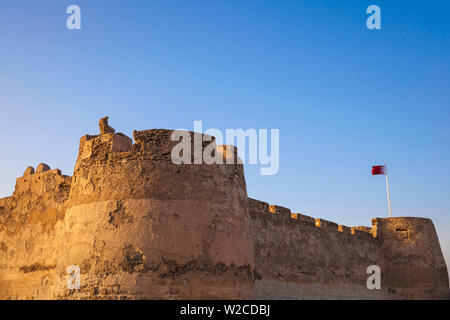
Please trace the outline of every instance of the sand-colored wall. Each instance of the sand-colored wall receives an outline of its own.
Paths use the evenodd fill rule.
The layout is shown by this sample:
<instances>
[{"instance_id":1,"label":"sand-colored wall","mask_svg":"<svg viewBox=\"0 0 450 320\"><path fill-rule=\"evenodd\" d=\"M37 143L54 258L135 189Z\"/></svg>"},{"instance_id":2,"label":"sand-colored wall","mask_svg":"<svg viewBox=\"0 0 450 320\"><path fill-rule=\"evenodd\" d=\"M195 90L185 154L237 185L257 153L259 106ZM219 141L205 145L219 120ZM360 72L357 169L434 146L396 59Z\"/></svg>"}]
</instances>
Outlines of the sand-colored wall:
<instances>
[{"instance_id":1,"label":"sand-colored wall","mask_svg":"<svg viewBox=\"0 0 450 320\"><path fill-rule=\"evenodd\" d=\"M376 218L372 220L372 230L379 243L378 250L382 259L381 265L385 271L383 274L383 285L405 298L416 298L420 297L435 298L445 298L450 299L449 289L449 282L446 264L441 250L438 237L433 223L430 219L411 217L395 217L393 218Z\"/></svg>"},{"instance_id":2,"label":"sand-colored wall","mask_svg":"<svg viewBox=\"0 0 450 320\"><path fill-rule=\"evenodd\" d=\"M254 298L259 299L337 299L360 298L391 298L387 291L373 291L367 289L366 282L368 276L366 272L368 266L379 263L379 259L376 240L368 233L343 226L321 219L317 219L299 214L291 214L289 209L270 205L266 203L249 199L249 205L255 254L255 289Z\"/></svg>"},{"instance_id":3,"label":"sand-colored wall","mask_svg":"<svg viewBox=\"0 0 450 320\"><path fill-rule=\"evenodd\" d=\"M341 226L329 221L318 219L295 213L291 213L289 209L254 200L249 198L249 208L255 254L255 287L254 298L259 299L395 299L436 298L443 299L450 298L445 264L434 227L430 219L419 218L397 218L373 219L373 227L351 227ZM372 265L378 265L381 270L381 289L368 290L366 282L369 276L366 269ZM395 230L399 228L407 229L410 235L408 240L399 240Z\"/></svg>"},{"instance_id":4,"label":"sand-colored wall","mask_svg":"<svg viewBox=\"0 0 450 320\"><path fill-rule=\"evenodd\" d=\"M54 225L63 220L70 188L71 178L60 174L59 169L31 174L28 170L23 177L18 178L13 196L5 199L0 200L0 299L29 299L43 295L49 288L49 279L53 277L56 266L58 243L58 236Z\"/></svg>"},{"instance_id":5,"label":"sand-colored wall","mask_svg":"<svg viewBox=\"0 0 450 320\"><path fill-rule=\"evenodd\" d=\"M181 299L243 299L252 297L253 250L251 241L246 189L242 165L176 165L171 162L170 152L175 143L170 140L171 131L163 130L135 131L134 138L137 143L127 148L123 139L119 137L123 152L114 152L117 135L112 134L95 137L85 137L81 139L79 156L76 164L62 232L60 239L57 267L57 275L62 279L68 264L81 266L83 289L72 294L62 288L54 292L57 297L74 298Z\"/></svg>"},{"instance_id":6,"label":"sand-colored wall","mask_svg":"<svg viewBox=\"0 0 450 320\"><path fill-rule=\"evenodd\" d=\"M237 149L223 155L234 158L234 164L177 165L172 163L171 152L177 142L171 141L171 130L134 131L134 141L120 133L81 137L73 178L41 165L36 172L30 167L17 181L14 195L0 200L0 299L305 299L370 299L449 298L447 270L432 221L424 218L374 218L372 227L347 227L328 221L293 213L288 209L248 198L243 168L237 160ZM379 265L382 272L382 290L367 290L367 267L371 265ZM81 272L81 288L73 291L67 288L67 267L78 266ZM201 152L208 147L211 137L205 136L208 140L200 145ZM190 132L192 143L201 135Z\"/></svg>"}]
</instances>

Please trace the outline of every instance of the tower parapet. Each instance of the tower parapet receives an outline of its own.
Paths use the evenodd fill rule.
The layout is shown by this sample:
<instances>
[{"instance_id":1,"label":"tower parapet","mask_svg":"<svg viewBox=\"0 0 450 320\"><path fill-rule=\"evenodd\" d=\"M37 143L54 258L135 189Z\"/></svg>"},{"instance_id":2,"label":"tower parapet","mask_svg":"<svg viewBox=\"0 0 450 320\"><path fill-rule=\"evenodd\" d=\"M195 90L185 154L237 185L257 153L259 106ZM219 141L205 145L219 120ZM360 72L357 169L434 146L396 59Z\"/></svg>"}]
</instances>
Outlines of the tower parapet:
<instances>
[{"instance_id":1,"label":"tower parapet","mask_svg":"<svg viewBox=\"0 0 450 320\"><path fill-rule=\"evenodd\" d=\"M56 169L52 170L46 165L40 165L38 171L29 166L22 177L17 178L14 192L12 196L4 199L0 199L0 299L30 299L40 297L46 297L49 288L46 279L53 278L56 266L58 243L59 239L56 225L64 219L71 182L71 177L62 175L60 170Z\"/></svg>"},{"instance_id":2,"label":"tower parapet","mask_svg":"<svg viewBox=\"0 0 450 320\"><path fill-rule=\"evenodd\" d=\"M298 213L293 213L288 209L249 198L249 208L255 254L255 298L260 299L419 299L450 299L449 285L446 265L433 224L430 219L406 217L392 218L374 218L371 226L346 227L320 218L314 218ZM368 290L366 283L368 277L367 268L373 265L379 266L381 271L381 290Z\"/></svg>"},{"instance_id":3,"label":"tower parapet","mask_svg":"<svg viewBox=\"0 0 450 320\"><path fill-rule=\"evenodd\" d=\"M406 298L418 298L422 297L435 298L440 298L445 297L450 299L449 289L449 282L446 264L441 250L438 237L432 221L426 218L408 217L396 217L392 218L374 218L372 221L374 233L379 242L379 250L383 259L382 265L385 272L383 273L382 284Z\"/></svg>"}]
</instances>

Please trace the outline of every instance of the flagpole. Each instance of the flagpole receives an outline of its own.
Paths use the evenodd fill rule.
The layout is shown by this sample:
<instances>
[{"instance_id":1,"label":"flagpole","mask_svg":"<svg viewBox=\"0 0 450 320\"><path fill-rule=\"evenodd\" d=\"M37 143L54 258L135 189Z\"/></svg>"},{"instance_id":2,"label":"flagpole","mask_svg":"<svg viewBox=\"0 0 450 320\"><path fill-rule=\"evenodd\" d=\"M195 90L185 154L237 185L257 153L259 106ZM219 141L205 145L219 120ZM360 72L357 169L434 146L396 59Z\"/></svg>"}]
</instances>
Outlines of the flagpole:
<instances>
[{"instance_id":1,"label":"flagpole","mask_svg":"<svg viewBox=\"0 0 450 320\"><path fill-rule=\"evenodd\" d=\"M385 163L385 175L386 179L387 195L388 199L389 213L389 217L392 217L391 211L390 196L389 188L388 177L386 165Z\"/></svg>"}]
</instances>

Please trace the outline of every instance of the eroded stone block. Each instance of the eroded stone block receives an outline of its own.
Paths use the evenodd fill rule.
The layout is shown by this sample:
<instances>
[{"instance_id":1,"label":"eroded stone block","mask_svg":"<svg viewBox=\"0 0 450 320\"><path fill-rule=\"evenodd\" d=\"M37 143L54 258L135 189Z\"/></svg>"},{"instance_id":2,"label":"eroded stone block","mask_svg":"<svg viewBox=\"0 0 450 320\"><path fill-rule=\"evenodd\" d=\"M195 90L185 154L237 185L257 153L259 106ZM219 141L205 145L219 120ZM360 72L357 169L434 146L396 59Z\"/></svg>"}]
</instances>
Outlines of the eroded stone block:
<instances>
[{"instance_id":1,"label":"eroded stone block","mask_svg":"<svg viewBox=\"0 0 450 320\"><path fill-rule=\"evenodd\" d=\"M43 172L48 171L50 170L50 166L48 166L48 165L44 163L40 163L37 168L36 171L36 173L40 173Z\"/></svg>"}]
</instances>

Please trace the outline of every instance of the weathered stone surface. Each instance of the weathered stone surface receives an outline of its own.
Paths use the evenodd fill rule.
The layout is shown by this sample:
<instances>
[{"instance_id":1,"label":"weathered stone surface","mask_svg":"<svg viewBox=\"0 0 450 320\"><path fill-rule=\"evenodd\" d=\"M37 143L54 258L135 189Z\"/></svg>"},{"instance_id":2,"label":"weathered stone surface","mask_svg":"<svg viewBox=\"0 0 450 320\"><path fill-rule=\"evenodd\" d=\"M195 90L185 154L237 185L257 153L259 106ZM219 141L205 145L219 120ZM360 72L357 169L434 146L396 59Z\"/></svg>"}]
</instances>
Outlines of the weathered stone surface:
<instances>
[{"instance_id":1,"label":"weathered stone surface","mask_svg":"<svg viewBox=\"0 0 450 320\"><path fill-rule=\"evenodd\" d=\"M62 273L69 263L80 265L88 264L91 268L85 272L85 285L89 293L93 287L106 288L111 284L119 285L129 298L175 299L236 298L243 299L253 297L253 255L245 183L242 165L176 165L171 162L170 151L175 142L170 141L171 130L150 130L136 134L142 138L127 152L113 152L116 135L103 135L89 140L82 139L68 202L63 232L60 241L60 250L57 272ZM108 283L98 278L98 274L107 274ZM79 297L87 298L90 294L82 292ZM101 243L99 252L96 243ZM112 293L108 293L112 297L118 297Z\"/></svg>"},{"instance_id":2,"label":"weathered stone surface","mask_svg":"<svg viewBox=\"0 0 450 320\"><path fill-rule=\"evenodd\" d=\"M380 243L379 250L382 255L383 266L388 270L383 279L385 286L401 292L405 298L416 298L424 295L431 298L439 298L443 292L448 294L449 282L447 268L442 253L436 231L431 219L411 217L396 217L394 218L376 218L372 220L373 227L375 236Z\"/></svg>"},{"instance_id":3,"label":"weathered stone surface","mask_svg":"<svg viewBox=\"0 0 450 320\"><path fill-rule=\"evenodd\" d=\"M115 129L110 126L109 125L108 123L109 117L104 117L99 120L99 126L100 132L103 136L103 134L108 134L115 133Z\"/></svg>"},{"instance_id":4,"label":"weathered stone surface","mask_svg":"<svg viewBox=\"0 0 450 320\"><path fill-rule=\"evenodd\" d=\"M23 176L27 176L31 175L35 173L35 169L33 167L29 166L29 168L28 166L23 175Z\"/></svg>"},{"instance_id":5,"label":"weathered stone surface","mask_svg":"<svg viewBox=\"0 0 450 320\"><path fill-rule=\"evenodd\" d=\"M112 152L126 152L131 151L133 142L132 143L132 139L121 133L117 133L119 134L114 134L112 144Z\"/></svg>"},{"instance_id":6,"label":"weathered stone surface","mask_svg":"<svg viewBox=\"0 0 450 320\"><path fill-rule=\"evenodd\" d=\"M55 271L58 246L57 222L63 220L66 209L66 204L69 194L71 178L60 174L59 170L51 170L45 172L27 175L17 179L14 193L12 197L0 199L0 299L27 299L44 297L48 283L46 279L52 278Z\"/></svg>"},{"instance_id":7,"label":"weathered stone surface","mask_svg":"<svg viewBox=\"0 0 450 320\"><path fill-rule=\"evenodd\" d=\"M281 206L273 205L269 205L269 212L277 214L289 214L291 213L290 209Z\"/></svg>"},{"instance_id":8,"label":"weathered stone surface","mask_svg":"<svg viewBox=\"0 0 450 320\"><path fill-rule=\"evenodd\" d=\"M254 298L259 299L450 299L449 286L446 266L432 222L428 219L418 218L378 218L373 220L373 228L363 227L347 227L322 219L315 219L298 214L296 219L285 219L284 215L272 214L266 203L251 199L249 208L254 246L255 270ZM368 290L366 284L368 276L367 269L371 264L380 266L382 274L382 290Z\"/></svg>"},{"instance_id":9,"label":"weathered stone surface","mask_svg":"<svg viewBox=\"0 0 450 320\"><path fill-rule=\"evenodd\" d=\"M37 166L36 173L41 173L47 171L51 170L50 169L50 166L46 165L48 164L41 163Z\"/></svg>"},{"instance_id":10,"label":"weathered stone surface","mask_svg":"<svg viewBox=\"0 0 450 320\"><path fill-rule=\"evenodd\" d=\"M18 180L12 197L0 199L0 299L280 299L382 299L449 298L447 270L432 221L424 218L375 218L371 227L349 227L291 212L290 209L248 198L242 164L178 165L171 162L171 149L179 142L170 140L172 130L147 130L134 132L135 145L131 139L107 126L107 118L100 124L102 135L87 135L81 138L78 157L72 177L61 175L61 171L39 166L36 174L30 166ZM379 265L382 271L382 290L367 290L367 266ZM77 265L81 272L81 289L72 291L67 288L67 267ZM237 161L237 149L230 153Z\"/></svg>"}]
</instances>

